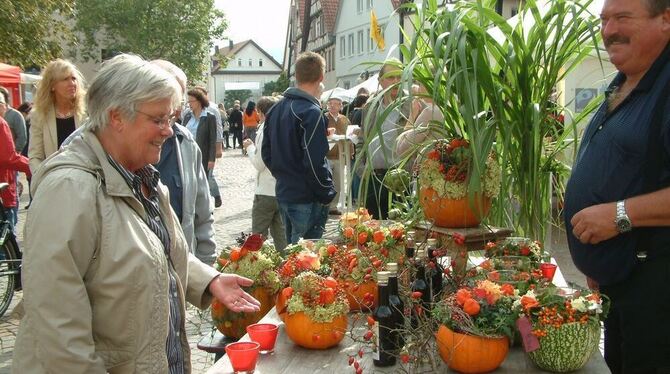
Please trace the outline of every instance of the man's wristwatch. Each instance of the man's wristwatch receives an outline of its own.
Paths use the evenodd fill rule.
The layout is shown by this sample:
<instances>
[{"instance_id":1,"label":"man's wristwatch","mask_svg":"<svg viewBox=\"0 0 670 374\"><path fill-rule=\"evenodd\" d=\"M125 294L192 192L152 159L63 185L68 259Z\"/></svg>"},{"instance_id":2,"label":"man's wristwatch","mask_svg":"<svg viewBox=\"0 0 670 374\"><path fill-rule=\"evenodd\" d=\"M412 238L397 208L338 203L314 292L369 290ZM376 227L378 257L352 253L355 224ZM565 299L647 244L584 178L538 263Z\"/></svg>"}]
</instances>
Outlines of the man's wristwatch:
<instances>
[{"instance_id":1,"label":"man's wristwatch","mask_svg":"<svg viewBox=\"0 0 670 374\"><path fill-rule=\"evenodd\" d=\"M623 233L631 231L632 227L631 221L626 213L624 200L622 200L617 202L616 209L616 213L615 224L617 229L619 233Z\"/></svg>"}]
</instances>

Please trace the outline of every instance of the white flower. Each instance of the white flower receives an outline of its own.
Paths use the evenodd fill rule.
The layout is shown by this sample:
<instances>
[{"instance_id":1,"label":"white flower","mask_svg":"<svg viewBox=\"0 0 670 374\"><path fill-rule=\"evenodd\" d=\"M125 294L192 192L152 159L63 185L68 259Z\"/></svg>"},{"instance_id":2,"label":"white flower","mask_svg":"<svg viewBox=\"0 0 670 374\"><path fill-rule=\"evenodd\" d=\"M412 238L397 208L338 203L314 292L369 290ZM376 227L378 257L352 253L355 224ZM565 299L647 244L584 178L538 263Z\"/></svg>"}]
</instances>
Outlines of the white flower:
<instances>
[{"instance_id":1,"label":"white flower","mask_svg":"<svg viewBox=\"0 0 670 374\"><path fill-rule=\"evenodd\" d=\"M580 298L572 299L571 304L572 308L580 312L584 313L588 311L588 308L586 300L582 297L578 297Z\"/></svg>"}]
</instances>

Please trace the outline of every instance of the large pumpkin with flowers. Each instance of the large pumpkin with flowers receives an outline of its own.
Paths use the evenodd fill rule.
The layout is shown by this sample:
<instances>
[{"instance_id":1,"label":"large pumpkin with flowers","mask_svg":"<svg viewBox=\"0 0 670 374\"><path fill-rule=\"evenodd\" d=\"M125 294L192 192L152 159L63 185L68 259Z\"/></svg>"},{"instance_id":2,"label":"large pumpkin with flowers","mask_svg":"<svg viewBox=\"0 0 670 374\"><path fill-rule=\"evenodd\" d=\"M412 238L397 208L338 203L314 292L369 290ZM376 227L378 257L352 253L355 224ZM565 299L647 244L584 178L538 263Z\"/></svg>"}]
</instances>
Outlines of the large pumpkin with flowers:
<instances>
[{"instance_id":1,"label":"large pumpkin with flowers","mask_svg":"<svg viewBox=\"0 0 670 374\"><path fill-rule=\"evenodd\" d=\"M475 193L470 199L468 191L468 185L473 175L473 154L468 140L460 138L449 140L439 140L434 143L433 149L428 152L420 165L419 174L419 199L426 219L438 226L456 228L477 226L490 209L492 199L498 195L501 181L501 169L493 152L487 159L481 175L477 175L481 182L481 192Z\"/></svg>"},{"instance_id":2,"label":"large pumpkin with flowers","mask_svg":"<svg viewBox=\"0 0 670 374\"><path fill-rule=\"evenodd\" d=\"M246 327L251 324L256 323L274 307L277 293L281 286L278 274L276 270L281 261L281 257L272 245L264 244L261 235L253 235L248 237L242 246L229 248L220 254L215 265L220 272L240 275L254 280L254 285L244 290L260 301L261 305L259 312L250 313L232 312L216 299L212 302L211 309L212 319L218 330L226 336L236 339L241 338L246 332Z\"/></svg>"},{"instance_id":3,"label":"large pumpkin with flowers","mask_svg":"<svg viewBox=\"0 0 670 374\"><path fill-rule=\"evenodd\" d=\"M308 349L326 349L338 344L343 338L348 326L347 315L349 308L345 293L333 277L323 277L313 272L303 272L292 280L289 287L285 288L281 293L287 297L287 314L285 318L285 328L287 336L296 344Z\"/></svg>"}]
</instances>

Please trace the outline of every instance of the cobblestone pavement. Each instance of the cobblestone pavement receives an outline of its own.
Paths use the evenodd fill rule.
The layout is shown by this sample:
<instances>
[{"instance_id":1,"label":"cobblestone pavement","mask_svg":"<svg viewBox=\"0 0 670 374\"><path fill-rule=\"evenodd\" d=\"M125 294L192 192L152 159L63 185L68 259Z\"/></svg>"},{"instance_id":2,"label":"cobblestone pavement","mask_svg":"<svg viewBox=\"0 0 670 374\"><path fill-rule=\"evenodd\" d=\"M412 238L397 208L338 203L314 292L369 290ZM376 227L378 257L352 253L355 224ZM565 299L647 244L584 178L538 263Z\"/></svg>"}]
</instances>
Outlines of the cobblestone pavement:
<instances>
[{"instance_id":1,"label":"cobblestone pavement","mask_svg":"<svg viewBox=\"0 0 670 374\"><path fill-rule=\"evenodd\" d=\"M222 207L215 209L214 215L217 245L222 248L233 243L235 238L241 232L249 232L251 227L251 208L253 199L255 171L251 165L247 157L242 155L240 150L227 149L224 153L223 158L216 162L215 173L221 192L223 203ZM203 373L213 365L213 355L198 350L196 346L201 337L212 332L212 327L208 311L201 311L189 305L187 312L186 328L191 348L193 369L193 373ZM15 337L18 330L20 318L14 307L22 297L22 292L17 292L14 297L13 303L6 315L0 319L0 374L10 373L10 369ZM553 253L566 277L570 281L584 284L583 278L575 268L571 261L565 244L564 233L555 230L552 242L554 248ZM22 198L22 205L19 216L19 240L22 241L22 224L25 220L26 210L22 208L27 203L25 194ZM332 230L333 226L331 221L326 231Z\"/></svg>"}]
</instances>

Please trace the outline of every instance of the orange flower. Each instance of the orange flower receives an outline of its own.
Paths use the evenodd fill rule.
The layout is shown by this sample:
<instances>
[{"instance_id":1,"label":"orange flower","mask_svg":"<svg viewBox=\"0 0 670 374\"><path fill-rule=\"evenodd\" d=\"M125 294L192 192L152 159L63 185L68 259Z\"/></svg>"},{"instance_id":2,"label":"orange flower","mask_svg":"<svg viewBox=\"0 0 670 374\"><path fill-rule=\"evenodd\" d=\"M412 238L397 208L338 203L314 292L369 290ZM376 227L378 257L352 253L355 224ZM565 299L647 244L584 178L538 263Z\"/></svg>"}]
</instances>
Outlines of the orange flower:
<instances>
[{"instance_id":1,"label":"orange flower","mask_svg":"<svg viewBox=\"0 0 670 374\"><path fill-rule=\"evenodd\" d=\"M241 255L240 250L238 249L233 249L230 254L230 258L232 262L236 262L240 259Z\"/></svg>"},{"instance_id":2,"label":"orange flower","mask_svg":"<svg viewBox=\"0 0 670 374\"><path fill-rule=\"evenodd\" d=\"M529 296L524 295L520 300L520 302L524 310L527 311L532 308L539 306L539 302L534 298Z\"/></svg>"},{"instance_id":3,"label":"orange flower","mask_svg":"<svg viewBox=\"0 0 670 374\"><path fill-rule=\"evenodd\" d=\"M480 306L478 302L471 298L466 300L463 306L463 308L464 312L471 316L473 316L477 315L480 311Z\"/></svg>"},{"instance_id":4,"label":"orange flower","mask_svg":"<svg viewBox=\"0 0 670 374\"><path fill-rule=\"evenodd\" d=\"M373 241L378 244L381 244L385 239L385 234L380 230L378 230L374 232L373 237Z\"/></svg>"},{"instance_id":5,"label":"orange flower","mask_svg":"<svg viewBox=\"0 0 670 374\"><path fill-rule=\"evenodd\" d=\"M464 289L459 289L456 294L456 300L458 304L458 305L463 306L466 300L471 299L472 295L468 290L463 288Z\"/></svg>"},{"instance_id":6,"label":"orange flower","mask_svg":"<svg viewBox=\"0 0 670 374\"><path fill-rule=\"evenodd\" d=\"M354 228L352 227L346 227L343 232L344 237L347 238L352 238L354 235Z\"/></svg>"},{"instance_id":7,"label":"orange flower","mask_svg":"<svg viewBox=\"0 0 670 374\"><path fill-rule=\"evenodd\" d=\"M490 261L491 260L484 260L480 265L480 267L484 270L489 271L493 270L493 267Z\"/></svg>"},{"instance_id":8,"label":"orange flower","mask_svg":"<svg viewBox=\"0 0 670 374\"><path fill-rule=\"evenodd\" d=\"M500 273L496 271L491 271L488 275L488 279L494 282L500 281Z\"/></svg>"},{"instance_id":9,"label":"orange flower","mask_svg":"<svg viewBox=\"0 0 670 374\"><path fill-rule=\"evenodd\" d=\"M365 244L368 238L368 236L367 232L363 231L358 234L358 244Z\"/></svg>"},{"instance_id":10,"label":"orange flower","mask_svg":"<svg viewBox=\"0 0 670 374\"><path fill-rule=\"evenodd\" d=\"M503 295L506 295L510 296L514 295L514 288L512 285L508 284L505 284L501 285L501 290Z\"/></svg>"},{"instance_id":11,"label":"orange flower","mask_svg":"<svg viewBox=\"0 0 670 374\"><path fill-rule=\"evenodd\" d=\"M440 159L440 155L439 151L434 149L435 150L430 151L427 155L428 158L434 160L438 160Z\"/></svg>"}]
</instances>

